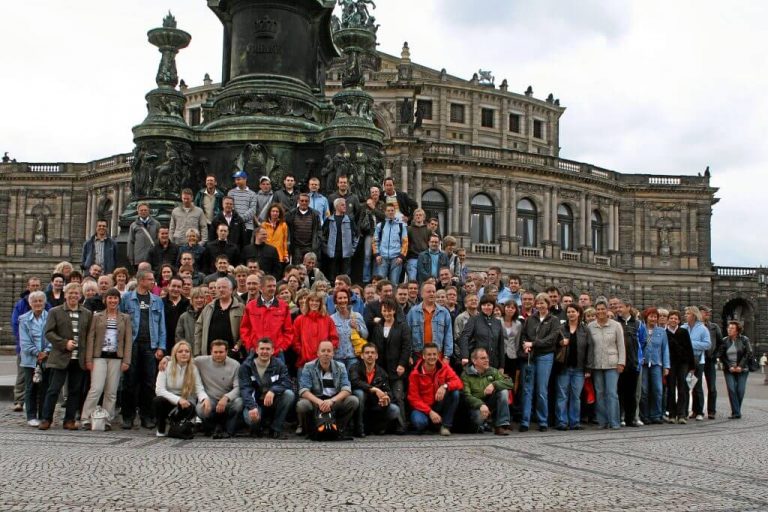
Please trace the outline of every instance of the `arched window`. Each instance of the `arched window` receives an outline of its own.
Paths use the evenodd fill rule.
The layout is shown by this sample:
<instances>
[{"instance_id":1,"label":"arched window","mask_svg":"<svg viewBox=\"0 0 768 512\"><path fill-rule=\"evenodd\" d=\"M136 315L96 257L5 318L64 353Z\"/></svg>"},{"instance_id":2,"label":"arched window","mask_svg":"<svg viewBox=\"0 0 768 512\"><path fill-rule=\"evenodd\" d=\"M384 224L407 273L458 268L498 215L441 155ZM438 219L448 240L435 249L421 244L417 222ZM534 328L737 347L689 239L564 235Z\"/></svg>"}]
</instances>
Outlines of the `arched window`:
<instances>
[{"instance_id":1,"label":"arched window","mask_svg":"<svg viewBox=\"0 0 768 512\"><path fill-rule=\"evenodd\" d=\"M537 247L537 213L535 205L531 200L524 198L517 202L517 234L520 238L521 247Z\"/></svg>"},{"instance_id":2,"label":"arched window","mask_svg":"<svg viewBox=\"0 0 768 512\"><path fill-rule=\"evenodd\" d=\"M473 243L477 243L490 244L494 243L494 217L495 209L492 199L488 196L482 193L474 196L471 202L471 216L470 235Z\"/></svg>"},{"instance_id":3,"label":"arched window","mask_svg":"<svg viewBox=\"0 0 768 512\"><path fill-rule=\"evenodd\" d=\"M433 189L425 191L422 195L422 208L425 210L427 219L434 217L438 219L441 236L448 233L449 229L447 222L447 201L445 197L440 191Z\"/></svg>"},{"instance_id":4,"label":"arched window","mask_svg":"<svg viewBox=\"0 0 768 512\"><path fill-rule=\"evenodd\" d=\"M595 254L604 254L604 239L603 235L605 226L604 226L601 214L597 210L593 210L591 217L591 242L592 248Z\"/></svg>"},{"instance_id":5,"label":"arched window","mask_svg":"<svg viewBox=\"0 0 768 512\"><path fill-rule=\"evenodd\" d=\"M564 251L573 251L574 249L573 235L574 229L574 218L570 207L564 204L560 204L557 211L557 218L560 247Z\"/></svg>"}]
</instances>

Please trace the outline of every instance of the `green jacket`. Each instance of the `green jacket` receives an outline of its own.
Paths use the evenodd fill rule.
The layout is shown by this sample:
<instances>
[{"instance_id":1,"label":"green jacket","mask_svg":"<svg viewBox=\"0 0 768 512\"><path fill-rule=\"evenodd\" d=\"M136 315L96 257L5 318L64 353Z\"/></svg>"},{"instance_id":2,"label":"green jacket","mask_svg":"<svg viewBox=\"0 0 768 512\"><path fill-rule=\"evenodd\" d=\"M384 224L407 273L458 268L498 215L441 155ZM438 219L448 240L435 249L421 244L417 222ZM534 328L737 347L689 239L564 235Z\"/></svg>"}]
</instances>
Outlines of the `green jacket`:
<instances>
[{"instance_id":1,"label":"green jacket","mask_svg":"<svg viewBox=\"0 0 768 512\"><path fill-rule=\"evenodd\" d=\"M488 384L493 383L495 390L514 390L514 381L503 374L496 368L490 366L481 376L473 365L468 365L462 374L461 378L464 385L463 392L469 407L473 409L479 409L484 403L485 394L484 391Z\"/></svg>"}]
</instances>

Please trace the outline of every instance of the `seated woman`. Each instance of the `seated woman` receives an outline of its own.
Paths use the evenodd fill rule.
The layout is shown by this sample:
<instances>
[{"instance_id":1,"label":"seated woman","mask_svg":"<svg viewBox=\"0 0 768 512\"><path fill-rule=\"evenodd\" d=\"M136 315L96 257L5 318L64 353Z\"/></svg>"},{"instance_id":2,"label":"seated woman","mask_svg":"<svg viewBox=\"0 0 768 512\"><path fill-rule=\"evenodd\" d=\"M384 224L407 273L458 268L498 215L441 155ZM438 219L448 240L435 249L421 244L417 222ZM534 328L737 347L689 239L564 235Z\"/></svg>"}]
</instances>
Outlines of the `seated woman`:
<instances>
[{"instance_id":1,"label":"seated woman","mask_svg":"<svg viewBox=\"0 0 768 512\"><path fill-rule=\"evenodd\" d=\"M179 408L180 414L178 419L191 419L195 414L195 404L197 400L202 401L208 398L205 392L200 375L192 359L191 345L185 341L179 341L174 345L170 360L164 370L160 370L157 375L155 392L156 396L153 400L153 408L156 419L157 437L166 437L166 424L169 414L175 407Z\"/></svg>"},{"instance_id":2,"label":"seated woman","mask_svg":"<svg viewBox=\"0 0 768 512\"><path fill-rule=\"evenodd\" d=\"M116 288L110 288L104 295L105 310L94 314L87 333L85 361L86 369L91 372L91 385L81 413L83 429L90 428L90 417L103 393L104 394L103 407L110 416L106 426L107 431L111 429L109 422L114 418L116 398L121 375L129 369L132 355L132 328L130 316L117 310L121 299L120 291Z\"/></svg>"}]
</instances>

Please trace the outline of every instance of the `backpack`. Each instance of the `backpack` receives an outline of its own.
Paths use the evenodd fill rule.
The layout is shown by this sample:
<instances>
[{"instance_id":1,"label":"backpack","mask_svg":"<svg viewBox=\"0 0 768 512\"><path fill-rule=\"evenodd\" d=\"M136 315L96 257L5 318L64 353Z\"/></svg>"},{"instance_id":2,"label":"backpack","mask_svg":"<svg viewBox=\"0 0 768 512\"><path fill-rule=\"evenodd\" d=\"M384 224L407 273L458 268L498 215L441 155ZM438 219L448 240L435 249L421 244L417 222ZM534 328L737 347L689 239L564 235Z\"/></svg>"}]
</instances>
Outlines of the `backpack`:
<instances>
[{"instance_id":1,"label":"backpack","mask_svg":"<svg viewBox=\"0 0 768 512\"><path fill-rule=\"evenodd\" d=\"M194 407L191 406L187 408L191 410L192 414L178 407L175 407L168 416L169 424L168 433L168 437L188 440L193 439L195 429L194 424L192 419L194 415Z\"/></svg>"},{"instance_id":2,"label":"backpack","mask_svg":"<svg viewBox=\"0 0 768 512\"><path fill-rule=\"evenodd\" d=\"M315 416L314 427L310 434L311 439L318 441L333 441L339 439L340 433L338 425L336 421L335 415L332 410L326 413L316 410Z\"/></svg>"},{"instance_id":3,"label":"backpack","mask_svg":"<svg viewBox=\"0 0 768 512\"><path fill-rule=\"evenodd\" d=\"M383 231L386 221L386 220L381 222L376 225L380 227L379 232L377 239L377 247L380 251L382 237L383 235ZM399 228L399 238L402 242L403 226L403 222L398 222Z\"/></svg>"}]
</instances>

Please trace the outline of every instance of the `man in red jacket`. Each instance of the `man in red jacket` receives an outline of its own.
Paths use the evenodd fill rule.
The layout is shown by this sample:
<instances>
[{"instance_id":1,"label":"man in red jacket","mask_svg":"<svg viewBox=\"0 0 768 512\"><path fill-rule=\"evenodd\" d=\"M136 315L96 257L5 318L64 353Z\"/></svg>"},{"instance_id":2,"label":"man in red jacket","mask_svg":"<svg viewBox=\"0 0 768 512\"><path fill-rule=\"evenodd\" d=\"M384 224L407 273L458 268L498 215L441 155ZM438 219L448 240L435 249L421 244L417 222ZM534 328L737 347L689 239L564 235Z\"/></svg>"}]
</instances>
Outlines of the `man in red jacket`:
<instances>
[{"instance_id":1,"label":"man in red jacket","mask_svg":"<svg viewBox=\"0 0 768 512\"><path fill-rule=\"evenodd\" d=\"M412 409L410 419L414 428L418 433L424 430L431 424L440 427L440 435L449 436L459 399L459 391L463 389L463 383L450 366L439 361L439 349L434 343L426 343L422 350L422 359L418 362L409 376L408 401Z\"/></svg>"},{"instance_id":2,"label":"man in red jacket","mask_svg":"<svg viewBox=\"0 0 768 512\"><path fill-rule=\"evenodd\" d=\"M276 279L270 275L263 275L260 285L261 291L259 297L255 300L249 302L246 306L240 329L241 338L245 344L246 350L255 350L258 346L258 339L265 337L269 338L274 342L275 356L284 361L283 351L290 347L293 340L293 328L289 306L275 296L276 286Z\"/></svg>"}]
</instances>

